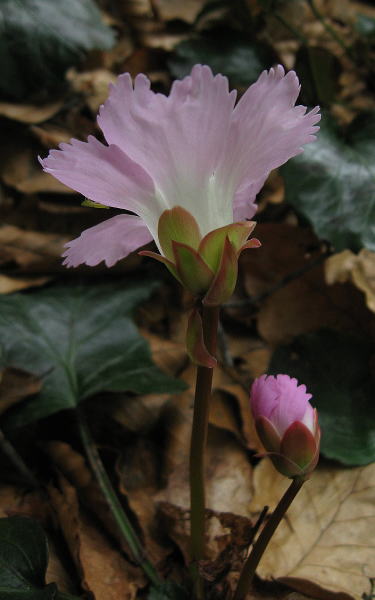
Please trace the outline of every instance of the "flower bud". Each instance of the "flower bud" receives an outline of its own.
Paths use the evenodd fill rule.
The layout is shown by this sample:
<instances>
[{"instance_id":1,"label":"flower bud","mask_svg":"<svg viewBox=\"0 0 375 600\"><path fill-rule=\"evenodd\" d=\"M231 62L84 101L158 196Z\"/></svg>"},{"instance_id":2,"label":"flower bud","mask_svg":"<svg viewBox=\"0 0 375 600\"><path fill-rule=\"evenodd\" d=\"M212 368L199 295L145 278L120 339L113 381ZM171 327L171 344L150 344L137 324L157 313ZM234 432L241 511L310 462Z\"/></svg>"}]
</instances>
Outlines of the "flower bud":
<instances>
[{"instance_id":1,"label":"flower bud","mask_svg":"<svg viewBox=\"0 0 375 600\"><path fill-rule=\"evenodd\" d=\"M306 385L299 385L297 380L286 375L269 376L263 375L254 381L251 389L250 402L256 428L258 435L275 467L279 472L290 478L302 477L307 478L315 467L319 459L320 431L316 409L310 405L311 394L306 393Z\"/></svg>"}]
</instances>

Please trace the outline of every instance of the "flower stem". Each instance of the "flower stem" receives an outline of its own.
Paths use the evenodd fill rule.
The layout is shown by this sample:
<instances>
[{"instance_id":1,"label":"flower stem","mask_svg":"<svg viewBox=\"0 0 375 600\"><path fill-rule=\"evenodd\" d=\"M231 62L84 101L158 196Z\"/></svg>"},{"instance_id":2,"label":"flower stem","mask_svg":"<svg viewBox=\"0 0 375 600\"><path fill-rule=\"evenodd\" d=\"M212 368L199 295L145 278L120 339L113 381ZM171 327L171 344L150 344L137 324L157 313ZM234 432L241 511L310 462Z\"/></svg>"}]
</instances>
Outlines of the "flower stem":
<instances>
[{"instance_id":1,"label":"flower stem","mask_svg":"<svg viewBox=\"0 0 375 600\"><path fill-rule=\"evenodd\" d=\"M205 558L205 486L204 482L205 468L205 449L207 437L209 410L213 372L212 368L198 366L197 370L193 420L190 453L190 488L191 510L191 558L194 563ZM204 341L208 352L214 356L216 352L218 323L220 307L207 307L203 306L201 311ZM197 565L193 566L196 585L196 596L200 600L204 597L204 583L198 572Z\"/></svg>"},{"instance_id":2,"label":"flower stem","mask_svg":"<svg viewBox=\"0 0 375 600\"><path fill-rule=\"evenodd\" d=\"M232 600L244 600L249 590L255 574L256 569L270 540L290 505L301 488L305 480L302 478L294 478L290 485L279 502L276 508L265 525L257 539L250 554L245 563L242 569L235 594Z\"/></svg>"},{"instance_id":3,"label":"flower stem","mask_svg":"<svg viewBox=\"0 0 375 600\"><path fill-rule=\"evenodd\" d=\"M81 410L77 410L79 432L86 454L88 460L103 494L105 498L119 529L131 552L134 560L143 570L151 582L156 586L160 585L161 581L154 567L145 556L144 549L125 512L106 472L92 437L85 418Z\"/></svg>"}]
</instances>

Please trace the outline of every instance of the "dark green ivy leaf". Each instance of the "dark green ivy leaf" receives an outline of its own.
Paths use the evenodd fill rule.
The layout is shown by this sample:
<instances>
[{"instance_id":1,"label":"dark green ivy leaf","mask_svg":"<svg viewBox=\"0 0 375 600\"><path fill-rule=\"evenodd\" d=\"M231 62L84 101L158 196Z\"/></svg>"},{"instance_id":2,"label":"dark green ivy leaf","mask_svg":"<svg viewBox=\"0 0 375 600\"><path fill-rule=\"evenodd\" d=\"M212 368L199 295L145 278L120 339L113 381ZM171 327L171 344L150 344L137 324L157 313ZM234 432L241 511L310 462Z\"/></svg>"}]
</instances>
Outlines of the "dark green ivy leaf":
<instances>
[{"instance_id":1,"label":"dark green ivy leaf","mask_svg":"<svg viewBox=\"0 0 375 600\"><path fill-rule=\"evenodd\" d=\"M0 342L3 347L5 364L23 368L43 378L42 391L34 398L13 408L5 419L6 426L19 426L64 409L74 408L82 400L100 391L131 391L136 393L169 392L181 391L185 387L183 383L164 374L153 364L148 344L140 334L131 317L131 313L135 306L149 297L156 285L155 280L124 286L59 286L29 294L16 294L0 298Z\"/></svg>"},{"instance_id":2,"label":"dark green ivy leaf","mask_svg":"<svg viewBox=\"0 0 375 600\"><path fill-rule=\"evenodd\" d=\"M198 63L209 65L215 74L220 73L227 76L232 86L246 87L252 83L258 78L261 71L272 66L274 59L272 52L266 45L256 44L241 36L240 32L234 32L220 29L211 31L204 36L189 39L180 43L175 49L175 53L168 63L173 77L182 78L189 74L193 66Z\"/></svg>"},{"instance_id":3,"label":"dark green ivy leaf","mask_svg":"<svg viewBox=\"0 0 375 600\"><path fill-rule=\"evenodd\" d=\"M328 114L323 116L320 130L316 142L306 145L303 153L287 162L281 170L286 186L286 200L311 222L318 236L330 242L337 251L348 248L357 252L363 247L375 252L375 112L362 115L354 120L346 132L342 134Z\"/></svg>"},{"instance_id":4,"label":"dark green ivy leaf","mask_svg":"<svg viewBox=\"0 0 375 600\"><path fill-rule=\"evenodd\" d=\"M49 90L61 87L66 69L75 64L82 58L83 52L93 49L108 49L114 44L114 36L112 30L103 23L100 13L93 0L0 0L0 94L15 100L27 100L29 94L38 93L40 97Z\"/></svg>"},{"instance_id":5,"label":"dark green ivy leaf","mask_svg":"<svg viewBox=\"0 0 375 600\"><path fill-rule=\"evenodd\" d=\"M45 585L45 577L48 561L48 552L46 536L38 523L30 518L18 517L4 518L0 519L0 600L79 600L73 596L64 594L58 592L55 584Z\"/></svg>"},{"instance_id":6,"label":"dark green ivy leaf","mask_svg":"<svg viewBox=\"0 0 375 600\"><path fill-rule=\"evenodd\" d=\"M280 346L275 352L271 360L269 374L284 373L297 378L299 382L305 384L309 393L313 395L312 404L318 409L319 419L322 431L321 451L326 457L337 460L348 466L369 464L375 460L375 384L371 374L371 366L372 352L370 344L339 332L324 330L319 332L304 335L297 338L288 346Z\"/></svg>"},{"instance_id":7,"label":"dark green ivy leaf","mask_svg":"<svg viewBox=\"0 0 375 600\"><path fill-rule=\"evenodd\" d=\"M358 14L357 19L355 24L355 28L359 34L370 41L375 41L375 18L362 14Z\"/></svg>"}]
</instances>

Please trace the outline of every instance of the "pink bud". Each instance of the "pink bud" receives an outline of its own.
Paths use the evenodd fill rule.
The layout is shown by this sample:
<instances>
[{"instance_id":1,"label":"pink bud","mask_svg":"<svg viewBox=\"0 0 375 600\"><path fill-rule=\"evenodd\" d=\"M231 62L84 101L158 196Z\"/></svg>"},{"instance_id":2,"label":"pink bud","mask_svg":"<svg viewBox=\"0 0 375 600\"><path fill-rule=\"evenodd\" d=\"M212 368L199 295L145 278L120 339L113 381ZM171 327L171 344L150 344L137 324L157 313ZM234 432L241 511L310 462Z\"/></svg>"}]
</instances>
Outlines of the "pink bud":
<instances>
[{"instance_id":1,"label":"pink bud","mask_svg":"<svg viewBox=\"0 0 375 600\"><path fill-rule=\"evenodd\" d=\"M318 423L317 412L310 404L311 394L307 394L305 385L299 385L297 380L286 375L268 376L264 375L254 381L251 389L250 402L257 432L276 469L283 474L291 478L308 476L315 467L319 458L320 430Z\"/></svg>"}]
</instances>

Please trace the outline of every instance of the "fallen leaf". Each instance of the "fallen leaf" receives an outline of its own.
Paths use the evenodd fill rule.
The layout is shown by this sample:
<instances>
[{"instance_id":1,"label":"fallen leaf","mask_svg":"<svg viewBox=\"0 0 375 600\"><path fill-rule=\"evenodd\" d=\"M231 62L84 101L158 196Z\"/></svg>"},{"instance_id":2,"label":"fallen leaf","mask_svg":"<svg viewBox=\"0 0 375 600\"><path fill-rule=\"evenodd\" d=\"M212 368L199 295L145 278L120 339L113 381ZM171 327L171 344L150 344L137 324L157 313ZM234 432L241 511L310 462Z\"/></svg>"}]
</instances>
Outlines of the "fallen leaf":
<instances>
[{"instance_id":1,"label":"fallen leaf","mask_svg":"<svg viewBox=\"0 0 375 600\"><path fill-rule=\"evenodd\" d=\"M32 374L20 369L9 367L0 372L0 415L4 413L7 409L25 398L40 391L42 384L41 380Z\"/></svg>"},{"instance_id":2,"label":"fallen leaf","mask_svg":"<svg viewBox=\"0 0 375 600\"><path fill-rule=\"evenodd\" d=\"M178 19L186 22L192 24L205 4L205 0L186 0L183 2L177 2L174 0L156 0L154 4L160 18L164 21Z\"/></svg>"},{"instance_id":3,"label":"fallen leaf","mask_svg":"<svg viewBox=\"0 0 375 600\"><path fill-rule=\"evenodd\" d=\"M325 264L325 277L328 284L351 282L360 290L364 293L367 307L373 312L375 312L375 253L366 249L362 249L357 256L349 250L345 250L328 258Z\"/></svg>"},{"instance_id":4,"label":"fallen leaf","mask_svg":"<svg viewBox=\"0 0 375 600\"><path fill-rule=\"evenodd\" d=\"M39 192L54 192L71 194L75 192L60 182L50 174L43 171L41 166L38 161L38 156L40 149L36 143L25 134L21 134L17 131L10 129L3 137L7 141L1 146L0 176L7 185L25 194L31 194Z\"/></svg>"},{"instance_id":5,"label":"fallen leaf","mask_svg":"<svg viewBox=\"0 0 375 600\"><path fill-rule=\"evenodd\" d=\"M151 430L158 422L165 406L169 402L170 394L163 394L150 394L133 396L124 394L118 394L112 399L111 414L112 418L123 427L126 432L131 432L141 434L145 434Z\"/></svg>"},{"instance_id":6,"label":"fallen leaf","mask_svg":"<svg viewBox=\"0 0 375 600\"><path fill-rule=\"evenodd\" d=\"M258 330L262 338L271 345L286 343L296 336L323 328L327 328L357 334L361 333L366 337L375 335L375 319L364 304L362 294L351 284L336 284L328 287L325 281L323 259L316 239L309 230L284 224L262 224L257 227L257 234L263 245L254 252L245 252L241 264L241 280L245 293L251 298L255 298L260 306L257 316ZM249 306L242 308L231 308L231 314L243 315L244 320L249 320ZM254 320L254 309L251 316Z\"/></svg>"},{"instance_id":7,"label":"fallen leaf","mask_svg":"<svg viewBox=\"0 0 375 600\"><path fill-rule=\"evenodd\" d=\"M161 523L155 496L159 490L160 486L159 478L160 458L157 451L159 447L147 439L141 436L135 443L125 449L116 466L120 483L119 487L135 517L142 532L142 540L148 556L153 564L162 569L166 559L173 551L170 541L167 537L165 529Z\"/></svg>"},{"instance_id":8,"label":"fallen leaf","mask_svg":"<svg viewBox=\"0 0 375 600\"><path fill-rule=\"evenodd\" d=\"M53 147L57 147L60 143L65 142L69 142L72 137L74 137L71 132L63 128L54 126L54 125L47 124L42 127L35 125L30 128L30 130L41 143L48 149Z\"/></svg>"},{"instance_id":9,"label":"fallen leaf","mask_svg":"<svg viewBox=\"0 0 375 600\"><path fill-rule=\"evenodd\" d=\"M33 277L29 278L11 277L0 273L0 294L7 294L19 291L33 287L37 287L43 285L49 281L49 277Z\"/></svg>"},{"instance_id":10,"label":"fallen leaf","mask_svg":"<svg viewBox=\"0 0 375 600\"><path fill-rule=\"evenodd\" d=\"M109 92L109 85L115 82L117 78L115 74L106 69L96 69L84 72L79 72L71 68L67 74L67 79L71 84L74 91L83 94L86 102L92 113L96 116L99 108L105 101L107 99Z\"/></svg>"},{"instance_id":11,"label":"fallen leaf","mask_svg":"<svg viewBox=\"0 0 375 600\"><path fill-rule=\"evenodd\" d=\"M10 119L22 122L22 123L35 124L43 122L53 117L56 113L60 111L64 104L64 100L58 100L58 101L46 104L39 105L11 103L5 102L0 102L0 115Z\"/></svg>"},{"instance_id":12,"label":"fallen leaf","mask_svg":"<svg viewBox=\"0 0 375 600\"><path fill-rule=\"evenodd\" d=\"M375 555L373 551L373 540L375 536L375 506L373 501L375 482L375 463L369 466L353 469L346 469L328 466L319 467L305 484L294 501L271 541L260 563L257 573L264 579L274 578L303 593L319 599L360 600L363 594L371 592L370 579L375 574ZM251 508L259 513L266 504L274 508L289 484L274 468L270 461L265 459L254 471L254 496Z\"/></svg>"},{"instance_id":13,"label":"fallen leaf","mask_svg":"<svg viewBox=\"0 0 375 600\"><path fill-rule=\"evenodd\" d=\"M49 488L50 497L72 557L81 575L82 586L87 592L91 592L96 600L134 600L140 587L144 586L144 578L138 569L130 565L111 545L109 541L99 530L95 528L86 515L80 510L75 490L65 479L61 478L60 485L60 490L51 486Z\"/></svg>"},{"instance_id":14,"label":"fallen leaf","mask_svg":"<svg viewBox=\"0 0 375 600\"><path fill-rule=\"evenodd\" d=\"M186 364L187 362L187 358L186 345L182 343L160 337L141 327L140 331L143 336L149 342L153 361L160 369L171 375L177 375Z\"/></svg>"},{"instance_id":15,"label":"fallen leaf","mask_svg":"<svg viewBox=\"0 0 375 600\"><path fill-rule=\"evenodd\" d=\"M64 249L64 244L68 242L71 237L35 231L27 231L12 225L2 225L0 228L0 264L12 263L16 263L21 272L49 272L58 269L63 269L61 256Z\"/></svg>"}]
</instances>

